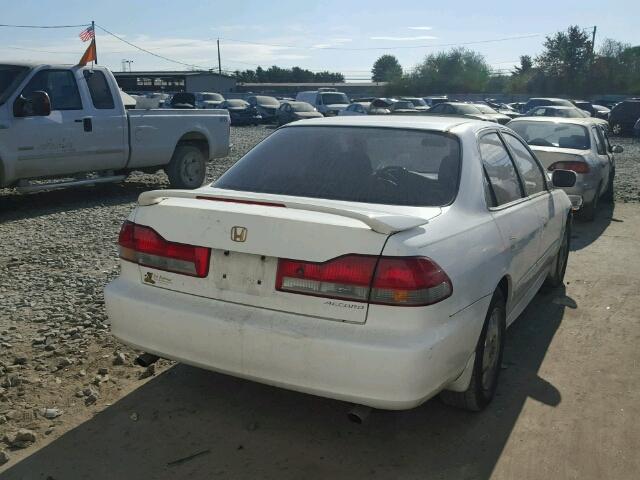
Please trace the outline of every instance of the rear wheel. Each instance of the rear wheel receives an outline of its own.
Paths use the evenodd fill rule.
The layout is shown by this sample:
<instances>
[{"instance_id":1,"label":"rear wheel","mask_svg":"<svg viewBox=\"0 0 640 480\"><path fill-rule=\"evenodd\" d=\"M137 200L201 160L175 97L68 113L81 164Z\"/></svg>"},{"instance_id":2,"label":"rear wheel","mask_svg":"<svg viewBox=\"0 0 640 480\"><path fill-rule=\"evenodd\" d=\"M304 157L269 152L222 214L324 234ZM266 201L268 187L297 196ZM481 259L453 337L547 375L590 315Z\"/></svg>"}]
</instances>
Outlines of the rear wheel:
<instances>
[{"instance_id":1,"label":"rear wheel","mask_svg":"<svg viewBox=\"0 0 640 480\"><path fill-rule=\"evenodd\" d=\"M561 245L553 261L552 268L545 280L545 286L552 288L560 287L563 283L568 261L568 257L570 249L570 224L568 219L567 222Z\"/></svg>"},{"instance_id":2,"label":"rear wheel","mask_svg":"<svg viewBox=\"0 0 640 480\"><path fill-rule=\"evenodd\" d=\"M506 325L506 302L503 293L498 289L494 292L476 349L472 375L469 386L466 391L462 392L443 391L440 395L443 402L452 406L472 411L479 411L484 409L491 401L496 391L501 365L504 346L504 341Z\"/></svg>"},{"instance_id":3,"label":"rear wheel","mask_svg":"<svg viewBox=\"0 0 640 480\"><path fill-rule=\"evenodd\" d=\"M619 123L613 123L611 126L611 133L617 136L622 134L623 132L623 128L621 124Z\"/></svg>"},{"instance_id":4,"label":"rear wheel","mask_svg":"<svg viewBox=\"0 0 640 480\"><path fill-rule=\"evenodd\" d=\"M600 186L598 186L594 197L592 201L584 204L580 211L580 216L582 219L590 222L595 220L598 205L599 201L600 191Z\"/></svg>"},{"instance_id":5,"label":"rear wheel","mask_svg":"<svg viewBox=\"0 0 640 480\"><path fill-rule=\"evenodd\" d=\"M193 145L179 145L176 149L169 164L164 168L172 187L184 189L194 189L202 186L205 178L206 168L206 164L204 156L201 150L197 147Z\"/></svg>"},{"instance_id":6,"label":"rear wheel","mask_svg":"<svg viewBox=\"0 0 640 480\"><path fill-rule=\"evenodd\" d=\"M614 168L609 176L607 190L603 196L604 200L609 203L613 203L614 201L615 194L614 187L615 170Z\"/></svg>"}]
</instances>

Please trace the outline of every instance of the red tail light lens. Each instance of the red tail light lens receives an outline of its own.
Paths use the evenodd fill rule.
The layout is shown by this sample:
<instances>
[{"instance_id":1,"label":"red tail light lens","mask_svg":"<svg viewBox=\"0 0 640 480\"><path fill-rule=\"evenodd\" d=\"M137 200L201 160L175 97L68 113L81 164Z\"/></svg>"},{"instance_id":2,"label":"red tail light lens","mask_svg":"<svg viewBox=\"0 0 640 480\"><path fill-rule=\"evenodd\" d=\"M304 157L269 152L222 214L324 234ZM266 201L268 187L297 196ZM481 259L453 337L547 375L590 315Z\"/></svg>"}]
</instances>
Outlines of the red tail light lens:
<instances>
[{"instance_id":1,"label":"red tail light lens","mask_svg":"<svg viewBox=\"0 0 640 480\"><path fill-rule=\"evenodd\" d=\"M122 226L119 236L119 242L120 258L148 267L202 278L206 277L208 273L211 248L203 247L167 241L152 228L126 221Z\"/></svg>"},{"instance_id":2,"label":"red tail light lens","mask_svg":"<svg viewBox=\"0 0 640 480\"><path fill-rule=\"evenodd\" d=\"M584 162L578 161L560 161L552 164L548 169L549 171L553 171L557 169L566 170L570 170L582 174L589 173L590 169L588 164Z\"/></svg>"},{"instance_id":3,"label":"red tail light lens","mask_svg":"<svg viewBox=\"0 0 640 480\"><path fill-rule=\"evenodd\" d=\"M378 304L412 306L422 306L436 303L450 296L452 292L452 284L445 272L433 261L425 257L380 257L354 254L340 257L321 263L284 259L279 260L276 284L276 289L280 291Z\"/></svg>"}]
</instances>

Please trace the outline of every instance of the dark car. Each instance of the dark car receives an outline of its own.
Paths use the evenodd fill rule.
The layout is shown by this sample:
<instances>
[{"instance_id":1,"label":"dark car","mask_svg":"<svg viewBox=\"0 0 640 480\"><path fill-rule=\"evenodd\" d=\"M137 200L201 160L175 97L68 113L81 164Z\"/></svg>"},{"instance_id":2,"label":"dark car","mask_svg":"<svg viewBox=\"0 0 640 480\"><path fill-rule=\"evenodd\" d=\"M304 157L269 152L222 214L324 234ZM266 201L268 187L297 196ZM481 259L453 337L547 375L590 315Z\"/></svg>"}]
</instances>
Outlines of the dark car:
<instances>
[{"instance_id":1,"label":"dark car","mask_svg":"<svg viewBox=\"0 0 640 480\"><path fill-rule=\"evenodd\" d=\"M588 101L582 100L572 100L572 102L576 107L589 113L592 117L596 118L607 119L610 112L610 109L601 105L594 104Z\"/></svg>"},{"instance_id":2,"label":"dark car","mask_svg":"<svg viewBox=\"0 0 640 480\"><path fill-rule=\"evenodd\" d=\"M252 124L256 125L260 123L262 119L260 115L257 113L257 109L244 100L238 99L227 99L220 106L220 108L228 110L230 118L231 125L247 125Z\"/></svg>"},{"instance_id":3,"label":"dark car","mask_svg":"<svg viewBox=\"0 0 640 480\"><path fill-rule=\"evenodd\" d=\"M196 99L194 93L181 92L175 94L171 99L170 104L170 108L177 109L196 109Z\"/></svg>"},{"instance_id":4,"label":"dark car","mask_svg":"<svg viewBox=\"0 0 640 480\"><path fill-rule=\"evenodd\" d=\"M429 107L426 102L422 98L416 97L401 97L400 101L406 101L411 102L416 110L421 111L426 111L430 108Z\"/></svg>"},{"instance_id":5,"label":"dark car","mask_svg":"<svg viewBox=\"0 0 640 480\"><path fill-rule=\"evenodd\" d=\"M557 98L531 98L526 102L522 108L521 112L528 112L536 107L543 106L561 106L574 107L573 103L568 100Z\"/></svg>"},{"instance_id":6,"label":"dark car","mask_svg":"<svg viewBox=\"0 0 640 480\"><path fill-rule=\"evenodd\" d=\"M613 107L609 116L609 125L613 134L618 135L630 134L635 124L640 117L640 99L635 99L631 100L626 100L617 104Z\"/></svg>"},{"instance_id":7,"label":"dark car","mask_svg":"<svg viewBox=\"0 0 640 480\"><path fill-rule=\"evenodd\" d=\"M474 105L461 102L443 102L434 106L429 109L428 114L451 115L463 116L475 119L496 122L497 124L497 119L492 115L488 114L484 114Z\"/></svg>"},{"instance_id":8,"label":"dark car","mask_svg":"<svg viewBox=\"0 0 640 480\"><path fill-rule=\"evenodd\" d=\"M312 118L322 118L323 116L317 109L307 102L297 101L282 102L277 112L277 124L280 126L288 123L294 121Z\"/></svg>"},{"instance_id":9,"label":"dark car","mask_svg":"<svg viewBox=\"0 0 640 480\"><path fill-rule=\"evenodd\" d=\"M369 114L374 115L383 115L391 113L391 105L395 103L398 100L389 98L374 98L370 103L369 110Z\"/></svg>"},{"instance_id":10,"label":"dark car","mask_svg":"<svg viewBox=\"0 0 640 480\"><path fill-rule=\"evenodd\" d=\"M280 106L280 101L274 97L268 96L255 95L247 98L247 102L251 105L256 108L257 112L261 115L263 122L268 123L276 122L277 112Z\"/></svg>"}]
</instances>

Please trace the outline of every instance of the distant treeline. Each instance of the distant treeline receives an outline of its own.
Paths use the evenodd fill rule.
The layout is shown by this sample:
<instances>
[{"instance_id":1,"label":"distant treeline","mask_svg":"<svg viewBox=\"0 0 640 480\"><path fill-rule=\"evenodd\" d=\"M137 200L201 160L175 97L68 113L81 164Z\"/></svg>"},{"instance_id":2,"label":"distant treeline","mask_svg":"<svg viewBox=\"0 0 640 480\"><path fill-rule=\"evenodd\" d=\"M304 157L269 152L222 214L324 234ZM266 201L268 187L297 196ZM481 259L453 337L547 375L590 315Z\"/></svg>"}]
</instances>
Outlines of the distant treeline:
<instances>
[{"instance_id":1,"label":"distant treeline","mask_svg":"<svg viewBox=\"0 0 640 480\"><path fill-rule=\"evenodd\" d=\"M255 70L235 71L235 76L239 82L252 83L309 83L316 82L339 83L344 82L345 79L343 74L335 72L324 71L320 72L313 72L299 67L287 68L281 68L276 66L272 66L266 70L258 66Z\"/></svg>"},{"instance_id":2,"label":"distant treeline","mask_svg":"<svg viewBox=\"0 0 640 480\"><path fill-rule=\"evenodd\" d=\"M593 51L590 36L578 26L570 26L566 32L560 32L546 38L543 52L535 58L527 55L520 56L520 64L509 74L494 74L482 54L463 48L428 55L413 71L384 79L390 81L387 94L469 93L511 93L582 96L597 93L640 95L640 46L633 46L610 39L604 40L599 50Z\"/></svg>"}]
</instances>

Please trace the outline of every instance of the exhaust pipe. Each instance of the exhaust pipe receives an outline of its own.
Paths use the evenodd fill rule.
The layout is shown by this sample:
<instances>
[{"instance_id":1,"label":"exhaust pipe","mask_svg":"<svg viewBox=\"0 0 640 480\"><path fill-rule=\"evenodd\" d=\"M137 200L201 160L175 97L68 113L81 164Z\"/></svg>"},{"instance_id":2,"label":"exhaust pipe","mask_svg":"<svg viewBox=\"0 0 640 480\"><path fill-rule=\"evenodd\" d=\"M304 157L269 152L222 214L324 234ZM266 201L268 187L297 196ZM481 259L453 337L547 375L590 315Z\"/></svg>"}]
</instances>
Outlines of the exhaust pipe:
<instances>
[{"instance_id":1,"label":"exhaust pipe","mask_svg":"<svg viewBox=\"0 0 640 480\"><path fill-rule=\"evenodd\" d=\"M145 368L153 364L159 360L159 357L155 355L148 353L143 353L136 358L134 363Z\"/></svg>"},{"instance_id":2,"label":"exhaust pipe","mask_svg":"<svg viewBox=\"0 0 640 480\"><path fill-rule=\"evenodd\" d=\"M347 414L348 419L352 422L358 424L362 424L366 421L370 414L373 408L367 406L361 405L354 405Z\"/></svg>"}]
</instances>

